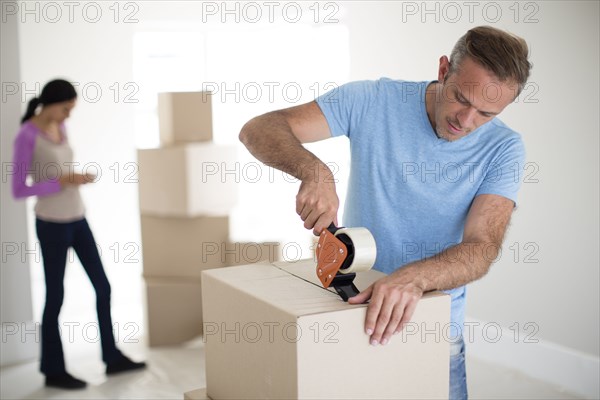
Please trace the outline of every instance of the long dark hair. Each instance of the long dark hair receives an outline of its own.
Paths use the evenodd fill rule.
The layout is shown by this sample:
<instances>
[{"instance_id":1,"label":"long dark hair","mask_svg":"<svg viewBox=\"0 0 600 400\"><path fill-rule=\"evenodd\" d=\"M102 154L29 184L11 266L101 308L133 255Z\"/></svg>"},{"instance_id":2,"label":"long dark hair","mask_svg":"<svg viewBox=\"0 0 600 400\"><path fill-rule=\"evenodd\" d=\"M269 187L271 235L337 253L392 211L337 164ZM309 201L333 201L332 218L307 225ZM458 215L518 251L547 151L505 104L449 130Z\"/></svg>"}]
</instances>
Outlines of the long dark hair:
<instances>
[{"instance_id":1,"label":"long dark hair","mask_svg":"<svg viewBox=\"0 0 600 400\"><path fill-rule=\"evenodd\" d=\"M44 86L39 97L34 97L29 101L26 113L21 120L21 124L25 122L35 115L35 111L40 104L45 105L73 100L77 97L77 93L73 85L68 81L60 79L56 79L49 82Z\"/></svg>"}]
</instances>

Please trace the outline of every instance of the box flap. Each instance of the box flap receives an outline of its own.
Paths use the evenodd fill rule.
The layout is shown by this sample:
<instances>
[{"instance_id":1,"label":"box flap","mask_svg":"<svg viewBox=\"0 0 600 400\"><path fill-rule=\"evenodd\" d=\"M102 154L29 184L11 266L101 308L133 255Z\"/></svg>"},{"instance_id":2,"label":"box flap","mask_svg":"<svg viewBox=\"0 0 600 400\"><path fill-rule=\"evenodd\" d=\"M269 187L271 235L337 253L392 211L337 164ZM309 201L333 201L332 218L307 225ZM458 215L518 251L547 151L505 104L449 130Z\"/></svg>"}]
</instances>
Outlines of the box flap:
<instances>
[{"instance_id":1,"label":"box flap","mask_svg":"<svg viewBox=\"0 0 600 400\"><path fill-rule=\"evenodd\" d=\"M320 289L328 291L341 300L335 291L332 287L325 289L321 284L316 273L316 261L311 259L305 259L293 263L282 261L274 262L273 265L282 270L303 280L311 283L319 287ZM354 281L355 286L361 291L365 290L373 283L387 274L376 270L368 270L370 271L358 272ZM424 294L422 299L431 297L444 296L448 294L438 291L432 291Z\"/></svg>"},{"instance_id":2,"label":"box flap","mask_svg":"<svg viewBox=\"0 0 600 400\"><path fill-rule=\"evenodd\" d=\"M297 277L313 284L324 290L326 290L337 296L337 294L332 287L324 289L316 274L316 261L312 259L306 259L291 263L283 261L273 263L274 266ZM365 289L377 280L386 275L380 271L372 270L357 273L354 282L357 288L361 291Z\"/></svg>"},{"instance_id":3,"label":"box flap","mask_svg":"<svg viewBox=\"0 0 600 400\"><path fill-rule=\"evenodd\" d=\"M340 311L367 306L366 304L356 305L351 305L343 301L332 288L328 289L323 288L315 273L316 263L312 258L291 263L287 262L277 262L273 263L265 262L239 266L221 268L203 271L202 274L210 274L213 278L218 279L235 288L297 317L314 314L336 311ZM373 270L357 273L355 284L359 290L363 290L386 274ZM439 292L426 293L422 298L445 295Z\"/></svg>"},{"instance_id":4,"label":"box flap","mask_svg":"<svg viewBox=\"0 0 600 400\"><path fill-rule=\"evenodd\" d=\"M208 270L201 273L210 275L213 279L218 279L237 289L275 306L280 309L297 317L304 315L348 309L354 307L365 307L365 305L347 305L335 292L330 291L303 278L295 275L281 268L281 263L277 263L279 267L267 262ZM312 260L305 260L297 262L298 274L309 269L309 264Z\"/></svg>"}]
</instances>

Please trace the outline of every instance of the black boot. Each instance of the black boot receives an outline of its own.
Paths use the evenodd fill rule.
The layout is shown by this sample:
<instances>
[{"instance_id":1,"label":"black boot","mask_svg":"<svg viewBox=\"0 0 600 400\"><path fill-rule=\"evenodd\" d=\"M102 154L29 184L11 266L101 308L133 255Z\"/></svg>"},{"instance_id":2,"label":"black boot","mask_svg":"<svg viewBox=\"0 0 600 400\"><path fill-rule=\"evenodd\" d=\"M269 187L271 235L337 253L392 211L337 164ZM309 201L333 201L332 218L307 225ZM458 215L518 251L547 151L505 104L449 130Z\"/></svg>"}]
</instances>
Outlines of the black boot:
<instances>
[{"instance_id":1,"label":"black boot","mask_svg":"<svg viewBox=\"0 0 600 400\"><path fill-rule=\"evenodd\" d=\"M137 370L142 369L146 367L146 362L135 362L123 355L119 360L113 363L107 364L106 370L106 374L109 375L116 374L121 372Z\"/></svg>"},{"instance_id":2,"label":"black boot","mask_svg":"<svg viewBox=\"0 0 600 400\"><path fill-rule=\"evenodd\" d=\"M49 387L53 387L65 389L82 389L86 387L87 383L84 381L80 380L65 372L65 373L58 375L46 376L45 382L45 386Z\"/></svg>"}]
</instances>

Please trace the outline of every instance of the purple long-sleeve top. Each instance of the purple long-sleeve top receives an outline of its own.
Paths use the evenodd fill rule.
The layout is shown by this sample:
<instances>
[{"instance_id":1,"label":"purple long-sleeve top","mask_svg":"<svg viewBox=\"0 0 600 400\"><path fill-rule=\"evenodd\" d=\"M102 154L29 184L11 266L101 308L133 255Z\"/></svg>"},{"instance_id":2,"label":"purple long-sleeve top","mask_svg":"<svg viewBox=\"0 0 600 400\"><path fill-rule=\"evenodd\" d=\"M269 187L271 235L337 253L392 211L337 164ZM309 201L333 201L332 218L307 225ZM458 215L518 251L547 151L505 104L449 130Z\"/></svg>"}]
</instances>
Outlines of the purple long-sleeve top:
<instances>
[{"instance_id":1,"label":"purple long-sleeve top","mask_svg":"<svg viewBox=\"0 0 600 400\"><path fill-rule=\"evenodd\" d=\"M69 173L69 168L72 164L73 153L66 137L64 126L61 126L62 134L62 139L60 143L56 143L51 140L32 122L27 121L21 126L14 143L12 191L15 198L23 198L31 196L37 196L35 211L38 218L50 221L65 222L79 219L84 216L84 207L77 186L72 186L61 187L59 180L62 174ZM27 183L30 176L31 182Z\"/></svg>"}]
</instances>

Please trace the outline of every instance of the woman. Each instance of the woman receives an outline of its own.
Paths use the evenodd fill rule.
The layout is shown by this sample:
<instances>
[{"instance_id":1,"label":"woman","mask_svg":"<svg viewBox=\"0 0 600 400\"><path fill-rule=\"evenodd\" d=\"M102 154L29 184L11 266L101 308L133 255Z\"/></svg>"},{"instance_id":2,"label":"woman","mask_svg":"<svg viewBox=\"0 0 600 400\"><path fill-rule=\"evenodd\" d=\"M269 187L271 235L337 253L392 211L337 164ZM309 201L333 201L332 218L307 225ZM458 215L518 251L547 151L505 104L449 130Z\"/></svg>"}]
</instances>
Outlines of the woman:
<instances>
[{"instance_id":1,"label":"woman","mask_svg":"<svg viewBox=\"0 0 600 400\"><path fill-rule=\"evenodd\" d=\"M63 282L68 248L73 247L95 289L103 360L106 364L106 373L111 374L129 370L144 368L146 364L131 361L117 349L112 329L110 310L110 286L101 262L94 238L85 217L85 211L78 187L94 180L93 176L77 174L72 171L73 153L66 138L64 122L69 116L76 103L77 94L73 85L64 80L53 80L45 85L39 97L30 101L19 132L15 140L14 162L17 172L13 177L13 194L15 198L38 196L35 208L37 234L41 247L46 285L46 299L41 328L41 371L45 376L46 386L70 389L84 388L87 383L72 376L66 371L58 321L64 294ZM26 179L29 174L33 183L27 186Z\"/></svg>"}]
</instances>

